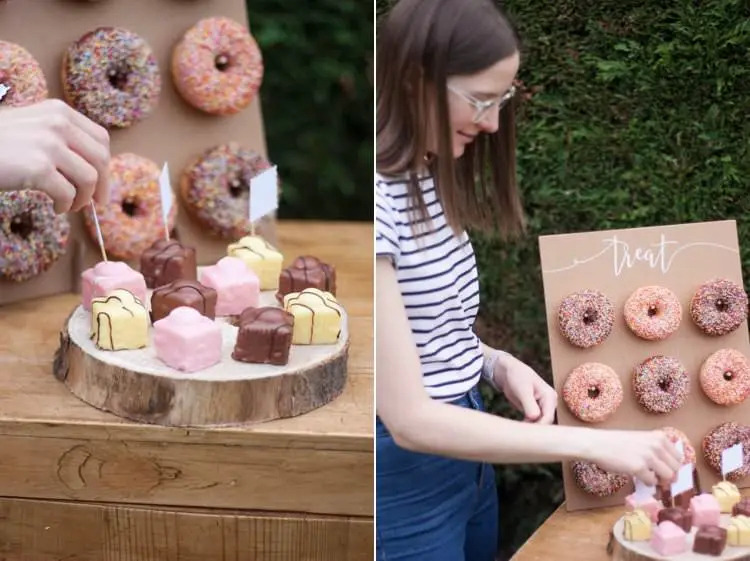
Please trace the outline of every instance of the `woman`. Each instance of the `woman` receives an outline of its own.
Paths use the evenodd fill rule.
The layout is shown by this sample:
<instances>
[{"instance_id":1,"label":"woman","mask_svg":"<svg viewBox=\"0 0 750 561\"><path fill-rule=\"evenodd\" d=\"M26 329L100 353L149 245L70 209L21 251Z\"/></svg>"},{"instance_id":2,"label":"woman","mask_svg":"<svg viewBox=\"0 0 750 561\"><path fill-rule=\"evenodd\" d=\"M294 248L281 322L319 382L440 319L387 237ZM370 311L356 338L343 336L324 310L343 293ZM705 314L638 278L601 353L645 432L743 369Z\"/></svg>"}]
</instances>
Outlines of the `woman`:
<instances>
[{"instance_id":1,"label":"woman","mask_svg":"<svg viewBox=\"0 0 750 561\"><path fill-rule=\"evenodd\" d=\"M465 229L496 231L508 236L522 232L524 223L515 177L513 102L513 84L520 62L518 42L509 23L489 0L402 0L395 5L378 32L377 71L377 164L376 189L377 311L377 547L379 560L450 561L492 561L497 546L498 510L492 463L556 462L577 459L593 461L605 469L635 475L649 485L671 481L680 465L678 452L661 431L610 431L552 425L558 396L531 368L509 354L482 344L472 330L479 304L476 263ZM482 375L524 414L526 422L518 422L483 413L477 384Z\"/></svg>"},{"instance_id":2,"label":"woman","mask_svg":"<svg viewBox=\"0 0 750 561\"><path fill-rule=\"evenodd\" d=\"M55 99L50 99L33 105L22 107L11 107L0 109L0 192L7 190L34 189L47 193L54 203L56 212L61 213L79 210L88 205L93 197L104 203L107 196L107 173L110 155L109 136L107 131L62 101Z\"/></svg>"}]
</instances>

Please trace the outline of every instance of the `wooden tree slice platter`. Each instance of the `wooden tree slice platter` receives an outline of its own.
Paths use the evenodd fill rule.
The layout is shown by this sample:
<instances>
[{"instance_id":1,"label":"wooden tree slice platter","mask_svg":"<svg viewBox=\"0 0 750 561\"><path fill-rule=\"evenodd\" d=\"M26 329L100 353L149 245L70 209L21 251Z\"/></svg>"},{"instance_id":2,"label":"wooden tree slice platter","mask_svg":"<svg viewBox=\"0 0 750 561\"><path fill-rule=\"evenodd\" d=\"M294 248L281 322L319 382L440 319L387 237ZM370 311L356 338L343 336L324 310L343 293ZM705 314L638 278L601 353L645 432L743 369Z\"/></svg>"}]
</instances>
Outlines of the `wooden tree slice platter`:
<instances>
[{"instance_id":1,"label":"wooden tree slice platter","mask_svg":"<svg viewBox=\"0 0 750 561\"><path fill-rule=\"evenodd\" d=\"M656 554L647 541L639 542L631 542L624 539L624 521L621 517L614 525L610 539L609 552L615 561L651 561L655 560L674 561L704 561L711 559L722 561L750 561L750 548L726 546L721 556L711 556L703 554L697 554L692 551L693 541L697 528L694 526L688 537L688 550L682 554L666 557ZM730 515L722 513L720 525L726 528L729 522Z\"/></svg>"},{"instance_id":2,"label":"wooden tree slice platter","mask_svg":"<svg viewBox=\"0 0 750 561\"><path fill-rule=\"evenodd\" d=\"M74 395L94 407L137 422L173 426L222 426L255 423L300 415L325 405L340 395L346 382L349 336L346 313L342 318L342 334L335 345L292 345L287 366L242 363L231 359L237 330L229 318L217 318L223 337L222 362L199 372L184 373L169 367L157 358L153 345L143 349L111 352L98 349L90 339L90 314L79 305L69 317L61 330L59 347L53 365L54 374ZM274 292L261 292L260 306L278 306Z\"/></svg>"}]
</instances>

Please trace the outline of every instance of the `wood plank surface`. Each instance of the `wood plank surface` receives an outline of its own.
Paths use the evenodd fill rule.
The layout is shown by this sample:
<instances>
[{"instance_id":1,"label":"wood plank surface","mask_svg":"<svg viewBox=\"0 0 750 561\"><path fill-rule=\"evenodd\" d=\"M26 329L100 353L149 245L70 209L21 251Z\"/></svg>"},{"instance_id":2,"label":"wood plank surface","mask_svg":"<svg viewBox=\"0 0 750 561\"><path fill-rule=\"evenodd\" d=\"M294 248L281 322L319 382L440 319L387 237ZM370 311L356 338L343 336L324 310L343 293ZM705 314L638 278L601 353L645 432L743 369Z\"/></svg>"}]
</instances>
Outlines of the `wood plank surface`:
<instances>
[{"instance_id":1,"label":"wood plank surface","mask_svg":"<svg viewBox=\"0 0 750 561\"><path fill-rule=\"evenodd\" d=\"M371 515L373 506L373 363L372 295L373 291L373 224L296 222L279 222L280 247L287 263L302 254L311 254L337 266L338 297L351 319L351 349L345 393L325 407L299 417L242 428L182 429L135 424L102 412L76 399L50 372L61 323L80 299L75 295L63 295L0 307L0 430L0 445L9 461L0 463L0 495L96 501L293 511L349 515Z\"/></svg>"},{"instance_id":2,"label":"wood plank surface","mask_svg":"<svg viewBox=\"0 0 750 561\"><path fill-rule=\"evenodd\" d=\"M611 561L607 548L610 533L615 523L625 512L624 506L585 510L569 513L563 503L534 533L518 550L510 561ZM742 496L750 496L750 489L741 489ZM710 492L710 488L702 490Z\"/></svg>"},{"instance_id":3,"label":"wood plank surface","mask_svg":"<svg viewBox=\"0 0 750 561\"><path fill-rule=\"evenodd\" d=\"M2 499L0 505L0 559L14 561L209 561L368 561L373 559L373 521L364 519L226 511L151 509L113 505L10 499Z\"/></svg>"}]
</instances>

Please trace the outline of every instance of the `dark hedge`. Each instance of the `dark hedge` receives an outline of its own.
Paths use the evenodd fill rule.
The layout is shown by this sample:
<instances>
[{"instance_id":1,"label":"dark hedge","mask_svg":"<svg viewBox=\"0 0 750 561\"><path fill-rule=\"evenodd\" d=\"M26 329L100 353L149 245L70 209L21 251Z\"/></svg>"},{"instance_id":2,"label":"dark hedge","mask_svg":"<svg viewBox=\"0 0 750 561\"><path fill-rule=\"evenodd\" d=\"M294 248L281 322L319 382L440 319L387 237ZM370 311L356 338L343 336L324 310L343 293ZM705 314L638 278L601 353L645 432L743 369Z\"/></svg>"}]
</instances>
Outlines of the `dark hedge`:
<instances>
[{"instance_id":1,"label":"dark hedge","mask_svg":"<svg viewBox=\"0 0 750 561\"><path fill-rule=\"evenodd\" d=\"M506 243L473 236L479 264L482 304L477 330L489 344L510 350L551 381L537 237L546 234L726 219L737 219L745 272L750 261L749 223L745 215L750 208L750 118L750 2L737 0L687 1L579 0L509 0L503 4L520 31L525 47L520 75L525 99L519 111L518 136L519 176L531 229L523 240ZM563 500L559 465L498 466L503 557L507 559ZM490 408L513 417L505 400L487 397ZM378 0L378 13L383 14L388 3Z\"/></svg>"},{"instance_id":2,"label":"dark hedge","mask_svg":"<svg viewBox=\"0 0 750 561\"><path fill-rule=\"evenodd\" d=\"M271 0L247 0L251 29L262 50L266 67L262 92L262 104L269 155L278 166L283 185L278 217L326 220L373 220L372 172L373 168L373 109L374 103L372 69L374 30L373 4L357 0L277 1Z\"/></svg>"}]
</instances>

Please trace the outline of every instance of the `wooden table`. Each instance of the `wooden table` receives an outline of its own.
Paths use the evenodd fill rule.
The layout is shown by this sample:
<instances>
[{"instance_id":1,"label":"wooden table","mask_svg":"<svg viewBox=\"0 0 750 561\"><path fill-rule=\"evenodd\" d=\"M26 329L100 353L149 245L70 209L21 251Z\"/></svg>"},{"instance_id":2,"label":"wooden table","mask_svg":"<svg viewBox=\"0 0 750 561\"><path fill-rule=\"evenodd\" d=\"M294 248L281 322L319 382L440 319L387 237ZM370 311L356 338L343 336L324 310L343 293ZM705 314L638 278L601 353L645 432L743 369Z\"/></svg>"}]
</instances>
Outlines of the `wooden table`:
<instances>
[{"instance_id":1,"label":"wooden table","mask_svg":"<svg viewBox=\"0 0 750 561\"><path fill-rule=\"evenodd\" d=\"M625 512L623 507L581 511L569 513L563 503L532 535L519 549L510 561L604 561L610 561L607 549L610 531L616 521Z\"/></svg>"},{"instance_id":2,"label":"wooden table","mask_svg":"<svg viewBox=\"0 0 750 561\"><path fill-rule=\"evenodd\" d=\"M510 561L614 561L607 551L610 533L615 523L625 512L624 506L580 511L568 513L564 502L532 535L522 547L516 552ZM750 496L750 489L741 489L742 496Z\"/></svg>"},{"instance_id":3,"label":"wooden table","mask_svg":"<svg viewBox=\"0 0 750 561\"><path fill-rule=\"evenodd\" d=\"M288 263L299 254L310 253L337 266L338 297L350 316L351 340L347 385L343 395L326 406L303 416L247 428L196 430L134 424L92 408L75 398L52 374L51 364L62 323L80 299L75 295L63 295L0 307L0 560L9 561L210 561L229 558L235 561L364 561L373 559L373 269L371 224L280 222L278 241Z\"/></svg>"}]
</instances>

